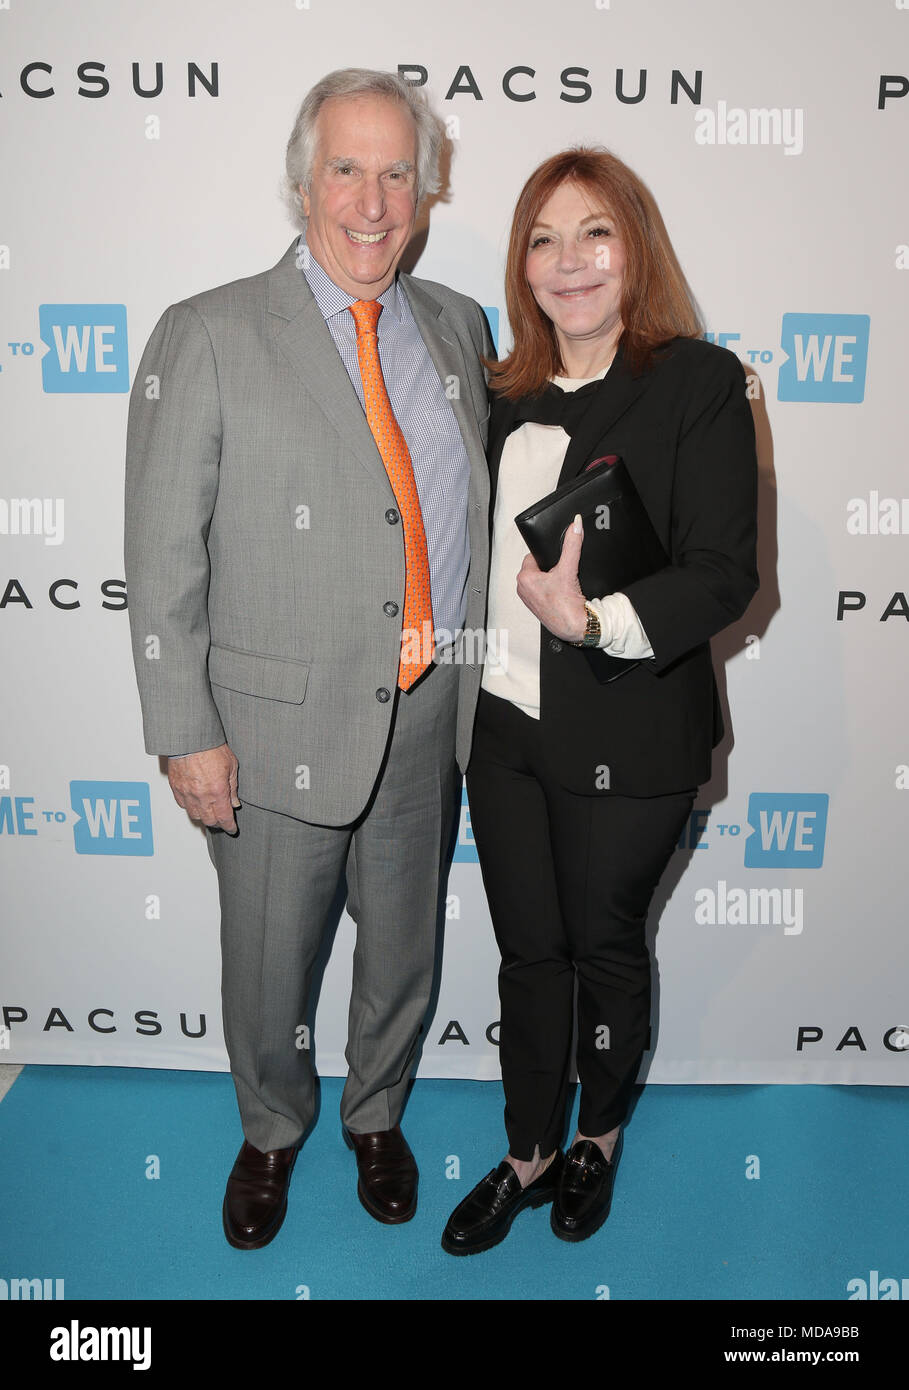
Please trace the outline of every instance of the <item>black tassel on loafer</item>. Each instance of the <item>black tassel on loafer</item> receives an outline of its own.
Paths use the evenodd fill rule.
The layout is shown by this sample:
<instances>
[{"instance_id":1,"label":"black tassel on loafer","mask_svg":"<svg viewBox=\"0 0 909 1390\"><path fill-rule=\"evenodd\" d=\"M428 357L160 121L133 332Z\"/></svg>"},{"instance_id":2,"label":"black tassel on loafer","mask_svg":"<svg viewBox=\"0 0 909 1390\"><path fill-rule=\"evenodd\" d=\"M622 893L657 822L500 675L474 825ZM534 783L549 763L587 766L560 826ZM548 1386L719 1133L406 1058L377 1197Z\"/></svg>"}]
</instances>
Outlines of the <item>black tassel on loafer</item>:
<instances>
[{"instance_id":1,"label":"black tassel on loafer","mask_svg":"<svg viewBox=\"0 0 909 1390\"><path fill-rule=\"evenodd\" d=\"M550 1222L553 1233L561 1239L572 1242L584 1240L599 1230L609 1215L616 1169L622 1152L624 1130L620 1130L611 1159L608 1163L598 1145L589 1140L580 1141L573 1146L566 1156L551 1213Z\"/></svg>"}]
</instances>

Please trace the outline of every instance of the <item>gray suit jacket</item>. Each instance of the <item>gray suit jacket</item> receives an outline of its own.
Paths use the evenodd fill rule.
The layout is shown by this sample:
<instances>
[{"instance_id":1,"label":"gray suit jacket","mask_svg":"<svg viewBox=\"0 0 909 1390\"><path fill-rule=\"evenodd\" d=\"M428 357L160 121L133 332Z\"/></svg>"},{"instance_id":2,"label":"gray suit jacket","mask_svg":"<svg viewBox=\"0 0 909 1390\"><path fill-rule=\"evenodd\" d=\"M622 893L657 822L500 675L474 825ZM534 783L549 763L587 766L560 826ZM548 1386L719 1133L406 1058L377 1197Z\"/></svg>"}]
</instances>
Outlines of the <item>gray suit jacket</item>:
<instances>
[{"instance_id":1,"label":"gray suit jacket","mask_svg":"<svg viewBox=\"0 0 909 1390\"><path fill-rule=\"evenodd\" d=\"M355 391L295 256L295 242L272 270L210 290L168 308L153 332L137 372L130 403L127 451L125 555L133 647L148 752L177 755L229 743L238 757L240 799L322 825L348 824L362 812L378 773L389 731L399 656L404 590L403 526L393 522L394 494ZM467 629L483 629L488 566L488 477L484 453L488 412L485 376L477 355L492 352L486 320L478 305L442 285L400 276L417 325L440 376L458 382L452 403L470 461ZM460 671L457 752L463 770L468 758L483 650L474 649ZM401 610L395 619L382 610L389 599Z\"/></svg>"}]
</instances>

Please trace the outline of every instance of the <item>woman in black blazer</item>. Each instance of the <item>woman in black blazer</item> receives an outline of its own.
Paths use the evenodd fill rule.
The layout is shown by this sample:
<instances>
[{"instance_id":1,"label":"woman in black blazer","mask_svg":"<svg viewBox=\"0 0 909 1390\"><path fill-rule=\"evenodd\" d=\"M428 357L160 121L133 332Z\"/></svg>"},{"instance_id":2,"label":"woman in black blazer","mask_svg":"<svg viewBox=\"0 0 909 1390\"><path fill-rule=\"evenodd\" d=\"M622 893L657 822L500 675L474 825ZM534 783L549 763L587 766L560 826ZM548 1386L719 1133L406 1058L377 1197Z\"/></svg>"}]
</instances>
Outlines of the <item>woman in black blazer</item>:
<instances>
[{"instance_id":1,"label":"woman in black blazer","mask_svg":"<svg viewBox=\"0 0 909 1390\"><path fill-rule=\"evenodd\" d=\"M495 402L490 423L493 539L488 625L502 659L485 667L467 784L473 830L502 963L500 1048L509 1152L452 1212L441 1241L450 1254L473 1254L502 1240L520 1209L552 1202L551 1229L563 1240L580 1241L599 1229L608 1214L627 1108L649 1034L651 965L644 935L647 911L723 732L708 640L742 615L755 591L756 465L753 427L742 365L732 353L701 340L701 323L652 196L627 166L601 149L575 149L552 157L533 173L517 201L508 254L506 297L514 338L513 353L490 370ZM537 568L514 525L514 515L609 454L623 459L671 563L615 595L583 595L576 575L583 537L580 517L566 536L559 564L546 573ZM566 1156L559 1148L565 1121L577 984L577 1067L581 1090L578 1131Z\"/></svg>"}]
</instances>

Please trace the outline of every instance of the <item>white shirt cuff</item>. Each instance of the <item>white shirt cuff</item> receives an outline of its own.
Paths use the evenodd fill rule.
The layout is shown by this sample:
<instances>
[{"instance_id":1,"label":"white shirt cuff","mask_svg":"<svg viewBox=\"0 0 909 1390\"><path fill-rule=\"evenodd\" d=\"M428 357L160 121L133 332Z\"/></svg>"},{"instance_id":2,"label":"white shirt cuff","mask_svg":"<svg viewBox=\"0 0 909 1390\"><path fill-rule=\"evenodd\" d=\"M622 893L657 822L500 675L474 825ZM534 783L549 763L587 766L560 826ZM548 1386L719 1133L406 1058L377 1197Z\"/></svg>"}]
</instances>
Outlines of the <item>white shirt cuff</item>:
<instances>
[{"instance_id":1,"label":"white shirt cuff","mask_svg":"<svg viewBox=\"0 0 909 1390\"><path fill-rule=\"evenodd\" d=\"M598 599L587 600L599 618L602 632L598 648L613 656L630 660L639 660L653 658L653 651L642 625L630 601L624 593L617 592Z\"/></svg>"}]
</instances>

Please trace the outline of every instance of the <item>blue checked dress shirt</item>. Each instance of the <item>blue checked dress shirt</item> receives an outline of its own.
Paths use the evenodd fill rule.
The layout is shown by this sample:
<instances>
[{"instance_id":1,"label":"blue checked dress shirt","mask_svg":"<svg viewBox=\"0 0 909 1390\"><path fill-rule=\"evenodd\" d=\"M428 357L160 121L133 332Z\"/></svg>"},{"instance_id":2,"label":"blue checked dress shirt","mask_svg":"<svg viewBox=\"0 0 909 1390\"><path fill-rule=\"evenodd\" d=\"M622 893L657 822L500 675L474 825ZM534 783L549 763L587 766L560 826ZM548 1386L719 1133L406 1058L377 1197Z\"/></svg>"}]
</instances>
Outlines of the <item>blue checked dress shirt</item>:
<instances>
[{"instance_id":1,"label":"blue checked dress shirt","mask_svg":"<svg viewBox=\"0 0 909 1390\"><path fill-rule=\"evenodd\" d=\"M441 380L418 329L402 286L395 279L378 301L384 307L378 321L378 351L384 379L394 414L407 442L420 501L429 561L434 625L444 647L463 625L466 609L466 586L469 563L468 510L469 464L461 433ZM305 240L301 237L298 247L298 261L322 313L362 407L364 400L357 355L355 322L347 307L357 300L337 287L311 255L304 257Z\"/></svg>"}]
</instances>

